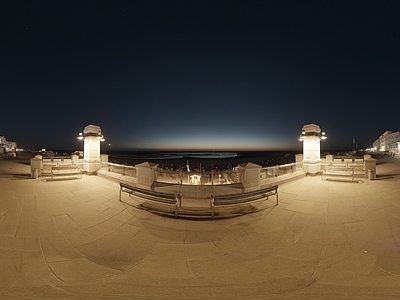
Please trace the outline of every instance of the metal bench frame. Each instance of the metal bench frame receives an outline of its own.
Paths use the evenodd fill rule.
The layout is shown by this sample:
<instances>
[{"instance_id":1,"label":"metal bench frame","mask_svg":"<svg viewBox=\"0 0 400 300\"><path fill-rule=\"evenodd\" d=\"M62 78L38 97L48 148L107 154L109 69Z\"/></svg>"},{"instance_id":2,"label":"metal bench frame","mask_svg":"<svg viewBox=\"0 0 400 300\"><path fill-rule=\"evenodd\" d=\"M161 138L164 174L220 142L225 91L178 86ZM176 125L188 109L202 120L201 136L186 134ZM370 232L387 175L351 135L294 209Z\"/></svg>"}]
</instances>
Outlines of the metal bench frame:
<instances>
[{"instance_id":1,"label":"metal bench frame","mask_svg":"<svg viewBox=\"0 0 400 300\"><path fill-rule=\"evenodd\" d=\"M123 191L131 196L136 196L146 200L163 204L171 205L175 205L175 216L177 218L178 210L181 206L181 198L179 194L174 194L158 192L150 190L143 189L129 184L120 182L119 201L122 201L122 195Z\"/></svg>"},{"instance_id":2,"label":"metal bench frame","mask_svg":"<svg viewBox=\"0 0 400 300\"><path fill-rule=\"evenodd\" d=\"M276 205L278 205L278 185L274 185L269 187L254 191L248 192L231 194L221 195L211 195L210 205L212 214L212 218L214 218L214 207L219 206L236 205L264 199L267 200L269 196L275 196L276 200Z\"/></svg>"}]
</instances>

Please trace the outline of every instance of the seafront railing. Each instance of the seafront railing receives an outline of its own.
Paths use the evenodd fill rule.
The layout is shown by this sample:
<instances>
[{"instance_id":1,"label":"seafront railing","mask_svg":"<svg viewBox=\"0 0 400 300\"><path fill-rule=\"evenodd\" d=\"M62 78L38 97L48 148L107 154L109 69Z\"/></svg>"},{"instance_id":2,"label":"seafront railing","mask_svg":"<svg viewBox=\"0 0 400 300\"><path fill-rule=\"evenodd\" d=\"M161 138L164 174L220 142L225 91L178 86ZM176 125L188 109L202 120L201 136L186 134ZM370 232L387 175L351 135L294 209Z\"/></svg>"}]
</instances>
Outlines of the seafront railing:
<instances>
[{"instance_id":1,"label":"seafront railing","mask_svg":"<svg viewBox=\"0 0 400 300\"><path fill-rule=\"evenodd\" d=\"M231 170L194 171L172 170L159 168L153 169L149 169L153 174L149 177L154 178L158 182L174 184L191 185L226 185L245 182L245 169L243 168L236 167ZM286 175L291 174L297 171L303 171L302 161L298 163L292 163L281 165L260 168L259 175L260 182L269 178L274 178ZM127 165L108 162L101 162L101 169L110 172L125 176L133 177L137 179L137 168L134 166Z\"/></svg>"},{"instance_id":2,"label":"seafront railing","mask_svg":"<svg viewBox=\"0 0 400 300\"><path fill-rule=\"evenodd\" d=\"M239 183L241 175L244 172L241 170L232 170L218 171L214 170L210 171L179 171L158 169L156 171L156 177L158 182L173 183L188 185L213 185L228 184Z\"/></svg>"},{"instance_id":3,"label":"seafront railing","mask_svg":"<svg viewBox=\"0 0 400 300\"><path fill-rule=\"evenodd\" d=\"M262 168L260 172L260 178L262 179L276 177L284 175L293 173L296 171L301 171L303 163L299 162L300 163L292 163Z\"/></svg>"},{"instance_id":4,"label":"seafront railing","mask_svg":"<svg viewBox=\"0 0 400 300\"><path fill-rule=\"evenodd\" d=\"M115 173L126 176L128 176L136 178L136 167L134 166L119 164L107 162L102 162L101 164L101 168L103 169L107 169L107 171Z\"/></svg>"}]
</instances>

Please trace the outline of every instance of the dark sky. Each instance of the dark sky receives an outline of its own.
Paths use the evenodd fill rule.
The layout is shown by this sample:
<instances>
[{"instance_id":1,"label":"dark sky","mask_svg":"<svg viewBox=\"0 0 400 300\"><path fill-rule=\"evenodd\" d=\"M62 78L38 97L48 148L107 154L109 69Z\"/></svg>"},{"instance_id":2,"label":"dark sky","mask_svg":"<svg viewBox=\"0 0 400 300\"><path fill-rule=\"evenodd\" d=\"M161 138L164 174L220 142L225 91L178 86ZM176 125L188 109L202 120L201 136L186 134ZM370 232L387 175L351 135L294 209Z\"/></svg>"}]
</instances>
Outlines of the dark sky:
<instances>
[{"instance_id":1,"label":"dark sky","mask_svg":"<svg viewBox=\"0 0 400 300\"><path fill-rule=\"evenodd\" d=\"M398 131L400 126L400 1L348 1L284 1L187 0L177 1L118 1L59 0L43 1L1 0L0 5L0 94L1 102L0 134L26 148L75 149L82 148L75 136L88 124L100 125L106 140L102 149L129 148L188 149L301 149L301 144L297 139L304 124L317 123L328 137L321 148L351 150L354 135L359 148L371 147L374 140L386 130Z\"/></svg>"}]
</instances>

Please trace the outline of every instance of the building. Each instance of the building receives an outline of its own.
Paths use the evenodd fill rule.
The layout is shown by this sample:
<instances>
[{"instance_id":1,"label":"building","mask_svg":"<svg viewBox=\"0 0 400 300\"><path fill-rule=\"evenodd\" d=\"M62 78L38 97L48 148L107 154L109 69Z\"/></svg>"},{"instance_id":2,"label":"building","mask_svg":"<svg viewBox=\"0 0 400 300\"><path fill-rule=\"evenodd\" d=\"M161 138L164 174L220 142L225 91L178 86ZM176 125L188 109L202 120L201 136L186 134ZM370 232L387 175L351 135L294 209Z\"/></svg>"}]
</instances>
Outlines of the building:
<instances>
[{"instance_id":1,"label":"building","mask_svg":"<svg viewBox=\"0 0 400 300\"><path fill-rule=\"evenodd\" d=\"M375 140L373 144L373 148L380 151L386 151L391 152L398 153L400 149L400 133L399 131L395 132L391 131L386 131L381 135L380 135L378 139Z\"/></svg>"},{"instance_id":2,"label":"building","mask_svg":"<svg viewBox=\"0 0 400 300\"><path fill-rule=\"evenodd\" d=\"M0 148L4 149L5 152L16 152L17 147L17 143L15 142L8 141L4 136L0 136Z\"/></svg>"},{"instance_id":3,"label":"building","mask_svg":"<svg viewBox=\"0 0 400 300\"><path fill-rule=\"evenodd\" d=\"M376 151L380 150L380 140L379 138L377 139L373 142L373 147L374 151Z\"/></svg>"},{"instance_id":4,"label":"building","mask_svg":"<svg viewBox=\"0 0 400 300\"><path fill-rule=\"evenodd\" d=\"M0 136L0 146L5 145L6 141L6 138L4 136Z\"/></svg>"}]
</instances>

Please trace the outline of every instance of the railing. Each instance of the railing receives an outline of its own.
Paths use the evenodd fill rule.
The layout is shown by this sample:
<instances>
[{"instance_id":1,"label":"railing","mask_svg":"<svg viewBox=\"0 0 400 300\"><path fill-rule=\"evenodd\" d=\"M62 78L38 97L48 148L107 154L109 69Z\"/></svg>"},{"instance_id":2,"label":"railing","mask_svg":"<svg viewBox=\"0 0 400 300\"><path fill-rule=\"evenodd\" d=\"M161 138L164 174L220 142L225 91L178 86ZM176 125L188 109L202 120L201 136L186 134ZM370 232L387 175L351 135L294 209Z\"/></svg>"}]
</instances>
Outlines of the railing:
<instances>
[{"instance_id":1,"label":"railing","mask_svg":"<svg viewBox=\"0 0 400 300\"><path fill-rule=\"evenodd\" d=\"M304 163L300 162L298 163L293 163L281 165L279 165L271 167L265 167L261 169L260 174L260 178L262 179L276 177L287 174L295 173L293 172L302 170L302 166L303 164Z\"/></svg>"},{"instance_id":2,"label":"railing","mask_svg":"<svg viewBox=\"0 0 400 300\"><path fill-rule=\"evenodd\" d=\"M156 175L157 181L162 182L168 182L181 184L200 185L213 185L226 184L239 183L241 175L243 172L243 170L209 171L195 171L191 172L185 171L176 171L170 170L156 169Z\"/></svg>"},{"instance_id":3,"label":"railing","mask_svg":"<svg viewBox=\"0 0 400 300\"><path fill-rule=\"evenodd\" d=\"M219 171L215 170L209 171L190 171L192 172L184 171L170 170L158 168L156 169L150 169L153 174L151 177L156 179L159 182L186 185L228 185L243 182L245 169L235 168L232 170ZM296 171L302 171L302 162L298 163L293 163L268 167L260 168L260 180L281 176L294 173ZM106 171L136 178L137 176L137 171L135 166L125 165L107 162L101 162L101 168Z\"/></svg>"},{"instance_id":4,"label":"railing","mask_svg":"<svg viewBox=\"0 0 400 300\"><path fill-rule=\"evenodd\" d=\"M113 163L107 162L102 162L101 164L101 168L107 170L107 171L119 174L136 178L136 167L127 165Z\"/></svg>"},{"instance_id":5,"label":"railing","mask_svg":"<svg viewBox=\"0 0 400 300\"><path fill-rule=\"evenodd\" d=\"M72 156L45 156L47 157L42 157L42 171L46 173L50 171L53 166L57 167L62 166L74 165L80 168L81 169L83 169L83 159L73 159Z\"/></svg>"},{"instance_id":6,"label":"railing","mask_svg":"<svg viewBox=\"0 0 400 300\"><path fill-rule=\"evenodd\" d=\"M63 165L71 165L73 162L71 156L54 156L52 157L43 157L42 160L43 164L46 165L52 165L56 166Z\"/></svg>"}]
</instances>

